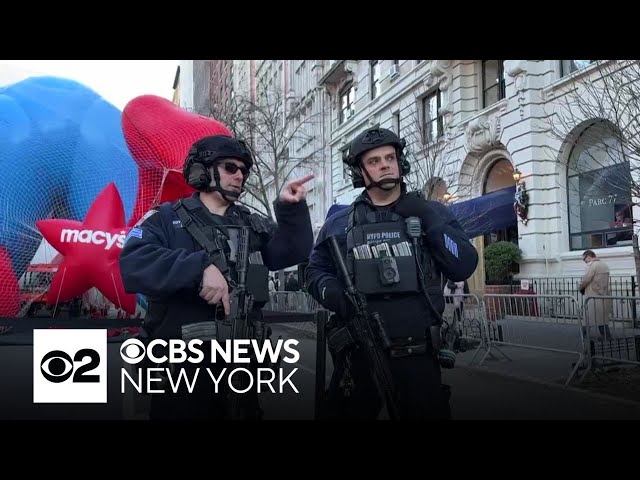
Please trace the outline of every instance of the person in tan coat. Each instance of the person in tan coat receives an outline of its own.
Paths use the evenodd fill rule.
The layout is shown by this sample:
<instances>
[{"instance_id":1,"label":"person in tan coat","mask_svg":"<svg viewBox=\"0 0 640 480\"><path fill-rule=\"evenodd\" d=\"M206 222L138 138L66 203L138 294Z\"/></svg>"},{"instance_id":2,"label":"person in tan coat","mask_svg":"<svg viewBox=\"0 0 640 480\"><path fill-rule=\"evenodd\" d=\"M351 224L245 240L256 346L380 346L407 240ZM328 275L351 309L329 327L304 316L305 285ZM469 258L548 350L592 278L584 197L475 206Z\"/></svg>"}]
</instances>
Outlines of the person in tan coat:
<instances>
[{"instance_id":1,"label":"person in tan coat","mask_svg":"<svg viewBox=\"0 0 640 480\"><path fill-rule=\"evenodd\" d=\"M608 265L596 256L592 250L586 250L583 254L583 260L587 265L587 269L585 274L582 278L578 288L585 297L610 296L609 281L610 273ZM610 339L611 336L608 324L610 314L612 310L612 299L595 299L589 301L585 320L590 328L597 325L601 336L604 336L605 340Z\"/></svg>"}]
</instances>

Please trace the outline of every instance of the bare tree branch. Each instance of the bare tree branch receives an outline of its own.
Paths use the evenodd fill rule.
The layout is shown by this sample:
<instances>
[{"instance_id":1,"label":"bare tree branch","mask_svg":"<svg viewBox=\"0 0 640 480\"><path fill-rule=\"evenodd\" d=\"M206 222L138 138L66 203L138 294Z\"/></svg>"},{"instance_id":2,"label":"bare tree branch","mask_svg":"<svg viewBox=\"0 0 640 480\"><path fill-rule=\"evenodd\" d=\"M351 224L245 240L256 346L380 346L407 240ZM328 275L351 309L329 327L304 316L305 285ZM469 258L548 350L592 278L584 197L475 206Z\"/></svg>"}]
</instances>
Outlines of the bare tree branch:
<instances>
[{"instance_id":1,"label":"bare tree branch","mask_svg":"<svg viewBox=\"0 0 640 480\"><path fill-rule=\"evenodd\" d=\"M583 73L578 72L573 82L560 91L552 105L553 111L549 118L549 133L563 145L563 150L558 160L567 171L568 212L571 229L576 233L586 231L604 237L603 246L633 243L637 274L640 270L640 257L637 246L638 222L632 218L633 207L639 205L640 189L639 172L640 160L640 61L594 61L595 66ZM586 225L581 225L590 215L593 220Z\"/></svg>"},{"instance_id":2,"label":"bare tree branch","mask_svg":"<svg viewBox=\"0 0 640 480\"><path fill-rule=\"evenodd\" d=\"M459 150L454 157L453 150L454 140L445 130L441 116L436 120L425 125L425 120L418 108L412 108L410 116L403 120L407 124L403 130L407 145L407 159L411 164L412 171L405 180L411 189L422 191L427 199L441 202L451 206L458 202L470 199L476 172L460 172L461 162L459 158ZM468 227L490 229L491 221L489 213L474 205L465 204L465 206L459 205L455 207L456 215L463 228Z\"/></svg>"},{"instance_id":3,"label":"bare tree branch","mask_svg":"<svg viewBox=\"0 0 640 480\"><path fill-rule=\"evenodd\" d=\"M238 96L230 99L227 105L217 105L210 114L232 130L236 138L244 139L252 152L254 163L253 171L246 184L246 191L249 196L254 198L262 208L264 214L273 219L272 203L292 174L301 169L316 167L322 162L321 147L299 158L293 154L298 147L306 145L315 138L304 131L309 126L311 131L316 131L311 127L322 119L320 114L305 116L284 112L285 101L281 90L272 90L265 93L255 100ZM322 142L314 142L314 146Z\"/></svg>"}]
</instances>

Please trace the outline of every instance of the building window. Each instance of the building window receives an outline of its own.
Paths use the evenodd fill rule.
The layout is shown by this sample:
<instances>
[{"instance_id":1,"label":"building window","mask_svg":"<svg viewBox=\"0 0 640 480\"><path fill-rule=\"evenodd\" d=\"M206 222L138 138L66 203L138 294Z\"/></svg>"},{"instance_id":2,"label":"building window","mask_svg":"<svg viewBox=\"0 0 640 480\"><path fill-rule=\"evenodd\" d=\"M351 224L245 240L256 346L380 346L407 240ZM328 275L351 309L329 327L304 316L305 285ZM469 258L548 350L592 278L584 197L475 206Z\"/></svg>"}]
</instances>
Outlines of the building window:
<instances>
[{"instance_id":1,"label":"building window","mask_svg":"<svg viewBox=\"0 0 640 480\"><path fill-rule=\"evenodd\" d=\"M441 103L441 93L439 89L431 94L424 97L422 101L423 121L424 130L423 135L425 145L439 139L443 134L443 119L440 113Z\"/></svg>"},{"instance_id":2,"label":"building window","mask_svg":"<svg viewBox=\"0 0 640 480\"><path fill-rule=\"evenodd\" d=\"M400 135L400 113L395 111L392 115L391 121L392 125L392 129L399 137Z\"/></svg>"},{"instance_id":3,"label":"building window","mask_svg":"<svg viewBox=\"0 0 640 480\"><path fill-rule=\"evenodd\" d=\"M505 82L504 61L500 60L483 60L482 65L483 109L497 102L505 97Z\"/></svg>"},{"instance_id":4,"label":"building window","mask_svg":"<svg viewBox=\"0 0 640 480\"><path fill-rule=\"evenodd\" d=\"M372 100L378 97L380 93L381 68L379 60L371 60L370 63L370 84L371 98Z\"/></svg>"},{"instance_id":5,"label":"building window","mask_svg":"<svg viewBox=\"0 0 640 480\"><path fill-rule=\"evenodd\" d=\"M600 122L587 128L578 138L570 153L567 169L567 185L570 246L570 250L582 250L592 248L604 248L631 245L633 229L631 179L630 164L624 154L620 142L604 123Z\"/></svg>"},{"instance_id":6,"label":"building window","mask_svg":"<svg viewBox=\"0 0 640 480\"><path fill-rule=\"evenodd\" d=\"M574 72L586 67L594 62L594 60L562 60L561 65L561 76L566 76Z\"/></svg>"},{"instance_id":7,"label":"building window","mask_svg":"<svg viewBox=\"0 0 640 480\"><path fill-rule=\"evenodd\" d=\"M339 96L340 107L339 118L339 124L343 123L353 116L355 113L355 90L353 84L351 84L344 88L341 92Z\"/></svg>"}]
</instances>

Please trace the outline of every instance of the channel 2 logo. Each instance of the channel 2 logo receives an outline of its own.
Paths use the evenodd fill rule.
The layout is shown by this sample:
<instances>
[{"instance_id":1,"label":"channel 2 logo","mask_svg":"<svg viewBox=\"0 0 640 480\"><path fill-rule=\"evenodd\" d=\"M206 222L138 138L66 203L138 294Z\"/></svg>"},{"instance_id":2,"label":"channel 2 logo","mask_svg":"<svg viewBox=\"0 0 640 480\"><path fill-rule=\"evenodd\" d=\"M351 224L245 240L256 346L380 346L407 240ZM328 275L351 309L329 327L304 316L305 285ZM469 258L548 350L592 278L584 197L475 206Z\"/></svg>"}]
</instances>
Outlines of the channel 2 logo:
<instances>
[{"instance_id":1,"label":"channel 2 logo","mask_svg":"<svg viewBox=\"0 0 640 480\"><path fill-rule=\"evenodd\" d=\"M33 371L34 403L107 403L107 331L103 329L34 329L34 356Z\"/></svg>"}]
</instances>

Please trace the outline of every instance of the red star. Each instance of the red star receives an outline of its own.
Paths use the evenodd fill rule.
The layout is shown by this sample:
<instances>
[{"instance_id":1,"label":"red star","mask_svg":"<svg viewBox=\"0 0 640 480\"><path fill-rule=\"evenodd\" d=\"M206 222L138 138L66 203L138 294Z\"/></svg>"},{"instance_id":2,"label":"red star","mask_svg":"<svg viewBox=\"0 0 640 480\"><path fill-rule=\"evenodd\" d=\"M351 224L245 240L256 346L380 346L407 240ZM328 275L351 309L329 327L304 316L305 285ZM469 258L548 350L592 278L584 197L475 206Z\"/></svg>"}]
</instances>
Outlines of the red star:
<instances>
[{"instance_id":1,"label":"red star","mask_svg":"<svg viewBox=\"0 0 640 480\"><path fill-rule=\"evenodd\" d=\"M125 225L125 215L122 200L114 183L110 183L95 199L83 221L51 219L37 221L36 225L44 237L64 258L55 274L49 289L48 303L53 304L68 301L81 295L94 286L113 304L131 314L135 312L136 296L124 292L118 261L128 229Z\"/></svg>"}]
</instances>

